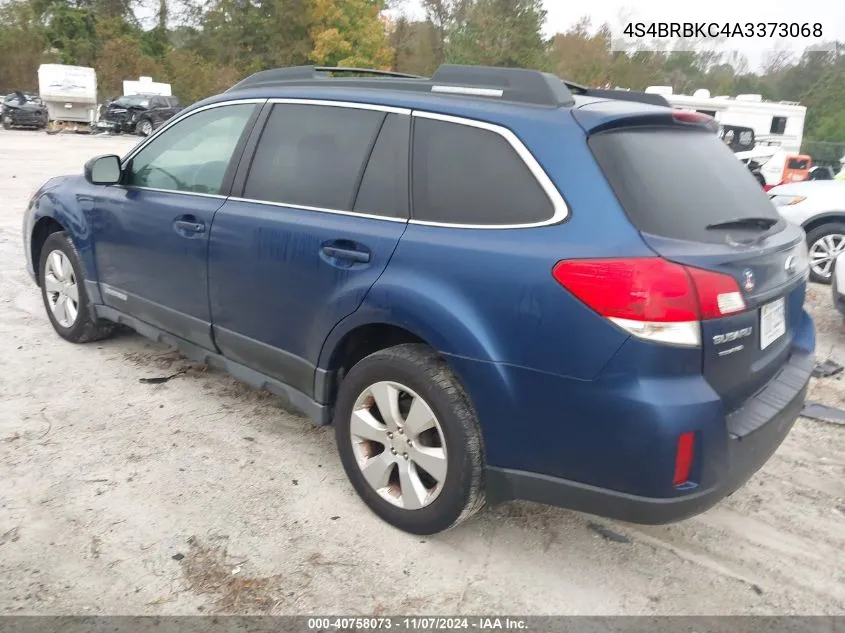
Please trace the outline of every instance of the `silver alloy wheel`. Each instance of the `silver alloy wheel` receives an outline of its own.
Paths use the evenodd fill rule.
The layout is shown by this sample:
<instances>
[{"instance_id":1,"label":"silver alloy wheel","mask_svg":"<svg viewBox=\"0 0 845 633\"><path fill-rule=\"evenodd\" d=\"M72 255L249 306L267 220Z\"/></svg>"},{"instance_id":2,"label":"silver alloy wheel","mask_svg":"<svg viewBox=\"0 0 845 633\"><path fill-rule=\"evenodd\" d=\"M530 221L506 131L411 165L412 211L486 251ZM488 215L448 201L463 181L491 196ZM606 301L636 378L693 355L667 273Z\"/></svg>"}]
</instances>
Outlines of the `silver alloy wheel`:
<instances>
[{"instance_id":1,"label":"silver alloy wheel","mask_svg":"<svg viewBox=\"0 0 845 633\"><path fill-rule=\"evenodd\" d=\"M353 454L364 478L381 497L399 508L413 510L424 508L434 501L440 493L447 476L447 457L445 437L438 420L425 400L409 388L399 383L384 381L369 386L357 398L351 415L350 432Z\"/></svg>"},{"instance_id":2,"label":"silver alloy wheel","mask_svg":"<svg viewBox=\"0 0 845 633\"><path fill-rule=\"evenodd\" d=\"M149 136L152 132L152 125L149 120L145 120L141 122L141 132L143 136Z\"/></svg>"},{"instance_id":3,"label":"silver alloy wheel","mask_svg":"<svg viewBox=\"0 0 845 633\"><path fill-rule=\"evenodd\" d=\"M57 323L64 328L70 328L76 321L79 310L79 297L77 281L72 265L68 257L61 250L53 250L46 259L43 282L50 309Z\"/></svg>"},{"instance_id":4,"label":"silver alloy wheel","mask_svg":"<svg viewBox=\"0 0 845 633\"><path fill-rule=\"evenodd\" d=\"M812 244L809 250L810 263L813 271L822 278L830 277L832 265L835 259L845 248L845 235L839 234L829 234L821 238Z\"/></svg>"}]
</instances>

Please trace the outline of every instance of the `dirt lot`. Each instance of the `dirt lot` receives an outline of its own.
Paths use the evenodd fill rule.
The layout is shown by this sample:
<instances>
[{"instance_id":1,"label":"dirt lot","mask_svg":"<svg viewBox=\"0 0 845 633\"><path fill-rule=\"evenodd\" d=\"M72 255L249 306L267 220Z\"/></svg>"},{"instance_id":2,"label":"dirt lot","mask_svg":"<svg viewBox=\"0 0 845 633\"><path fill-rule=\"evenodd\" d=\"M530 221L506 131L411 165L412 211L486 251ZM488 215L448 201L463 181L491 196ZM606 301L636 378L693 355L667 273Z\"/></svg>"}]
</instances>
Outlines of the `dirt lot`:
<instances>
[{"instance_id":1,"label":"dirt lot","mask_svg":"<svg viewBox=\"0 0 845 633\"><path fill-rule=\"evenodd\" d=\"M444 535L421 539L403 534L378 521L357 499L337 462L332 429L317 429L274 397L253 390L217 372L191 366L168 350L129 333L99 344L76 346L63 342L51 330L37 290L25 273L21 241L21 214L33 189L51 175L79 172L85 159L98 153L123 153L138 139L0 132L0 613L190 614L199 612L505 614L845 614L845 427L801 419L781 449L749 485L705 515L673 526L639 527L529 504L504 505ZM808 301L819 326L818 356L845 362L845 326L832 309L827 288L812 287ZM831 377L814 383L812 397L834 405L845 401L845 384ZM187 373L161 385L140 383L138 379L166 375L187 367Z\"/></svg>"}]
</instances>

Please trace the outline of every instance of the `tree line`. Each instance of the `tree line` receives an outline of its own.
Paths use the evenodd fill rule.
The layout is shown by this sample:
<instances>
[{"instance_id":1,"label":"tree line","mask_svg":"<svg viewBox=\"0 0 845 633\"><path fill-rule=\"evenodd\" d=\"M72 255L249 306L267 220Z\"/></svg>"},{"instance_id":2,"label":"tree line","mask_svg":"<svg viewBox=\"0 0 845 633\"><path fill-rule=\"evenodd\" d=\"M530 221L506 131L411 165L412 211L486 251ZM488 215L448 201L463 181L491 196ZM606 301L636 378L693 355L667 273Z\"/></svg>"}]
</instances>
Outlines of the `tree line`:
<instances>
[{"instance_id":1,"label":"tree line","mask_svg":"<svg viewBox=\"0 0 845 633\"><path fill-rule=\"evenodd\" d=\"M837 43L833 52L809 52L792 56L782 51L769 56L761 70L753 73L743 57L710 52L655 52L641 46L626 52L610 52L610 26L592 24L588 18L547 39L543 34L546 15L541 0L423 0L424 18L415 21L402 16L402 0L0 0L0 90L37 89L37 67L43 63L60 63L95 67L97 72L100 98L121 94L122 80L146 76L170 83L185 104L224 90L251 72L272 67L308 64L377 68L429 75L443 62L540 68L585 85L643 89L649 85L671 85L675 92L689 93L696 88L707 88L714 94L760 93L765 99L798 101L808 107L805 135L808 141L845 142L845 43Z\"/></svg>"}]
</instances>

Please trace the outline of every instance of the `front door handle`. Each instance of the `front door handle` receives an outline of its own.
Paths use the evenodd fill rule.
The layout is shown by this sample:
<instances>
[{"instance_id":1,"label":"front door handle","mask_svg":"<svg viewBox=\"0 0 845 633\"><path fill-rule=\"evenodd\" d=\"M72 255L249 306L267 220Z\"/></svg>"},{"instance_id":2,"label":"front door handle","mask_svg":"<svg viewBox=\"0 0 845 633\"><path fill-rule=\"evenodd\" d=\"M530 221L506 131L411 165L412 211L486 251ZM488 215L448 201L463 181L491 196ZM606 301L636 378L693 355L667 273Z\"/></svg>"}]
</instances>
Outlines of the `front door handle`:
<instances>
[{"instance_id":1,"label":"front door handle","mask_svg":"<svg viewBox=\"0 0 845 633\"><path fill-rule=\"evenodd\" d=\"M336 246L323 246L322 251L327 257L344 260L348 260L359 263L368 263L370 260L370 254L369 252L352 249L341 248Z\"/></svg>"},{"instance_id":2,"label":"front door handle","mask_svg":"<svg viewBox=\"0 0 845 633\"><path fill-rule=\"evenodd\" d=\"M183 233L196 234L205 232L205 223L182 219L178 219L174 221L173 225L176 230Z\"/></svg>"}]
</instances>

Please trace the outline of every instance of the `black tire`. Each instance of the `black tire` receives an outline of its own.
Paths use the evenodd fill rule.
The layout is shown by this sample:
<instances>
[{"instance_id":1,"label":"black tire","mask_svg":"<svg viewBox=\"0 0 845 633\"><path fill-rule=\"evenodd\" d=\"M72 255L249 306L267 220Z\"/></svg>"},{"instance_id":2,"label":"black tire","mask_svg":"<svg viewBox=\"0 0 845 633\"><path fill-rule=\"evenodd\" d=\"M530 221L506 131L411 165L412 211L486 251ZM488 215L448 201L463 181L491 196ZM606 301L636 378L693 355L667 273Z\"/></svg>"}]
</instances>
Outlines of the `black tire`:
<instances>
[{"instance_id":1,"label":"black tire","mask_svg":"<svg viewBox=\"0 0 845 633\"><path fill-rule=\"evenodd\" d=\"M812 261L812 251L815 244L824 238L833 235L845 236L845 223L841 222L832 222L820 225L807 232L807 237L806 239L808 248L811 252L811 263ZM811 265L810 274L811 281L823 284L829 284L831 280L831 272L829 271L827 275L823 276L816 272Z\"/></svg>"},{"instance_id":2,"label":"black tire","mask_svg":"<svg viewBox=\"0 0 845 633\"><path fill-rule=\"evenodd\" d=\"M114 324L97 319L85 289L83 271L79 255L75 247L65 231L51 233L42 247L39 264L39 278L43 303L49 319L55 330L65 340L75 343L85 343L103 339L111 335L115 328ZM68 327L61 326L52 311L44 277L47 259L51 253L57 250L63 253L67 258L72 266L78 294L78 311L75 321Z\"/></svg>"},{"instance_id":3,"label":"black tire","mask_svg":"<svg viewBox=\"0 0 845 633\"><path fill-rule=\"evenodd\" d=\"M449 529L468 519L485 506L482 444L476 416L468 398L443 359L427 346L419 344L404 344L373 353L356 364L342 380L337 398L334 421L338 451L345 471L357 493L375 514L388 523L406 532L419 535L429 535ZM364 478L353 450L350 422L355 401L367 388L381 381L394 381L411 389L426 402L438 420L445 440L447 470L441 490L434 500L420 509L410 510L398 507L381 497Z\"/></svg>"},{"instance_id":4,"label":"black tire","mask_svg":"<svg viewBox=\"0 0 845 633\"><path fill-rule=\"evenodd\" d=\"M753 174L758 183L761 187L765 187L767 183L763 175L759 172L753 172Z\"/></svg>"},{"instance_id":5,"label":"black tire","mask_svg":"<svg viewBox=\"0 0 845 633\"><path fill-rule=\"evenodd\" d=\"M150 135L154 130L154 125L149 118L141 118L137 123L135 128L138 134L139 135L145 137ZM146 132L144 128L147 124L149 128Z\"/></svg>"},{"instance_id":6,"label":"black tire","mask_svg":"<svg viewBox=\"0 0 845 633\"><path fill-rule=\"evenodd\" d=\"M4 116L2 120L2 126L4 130L9 130L13 128L10 118Z\"/></svg>"}]
</instances>

